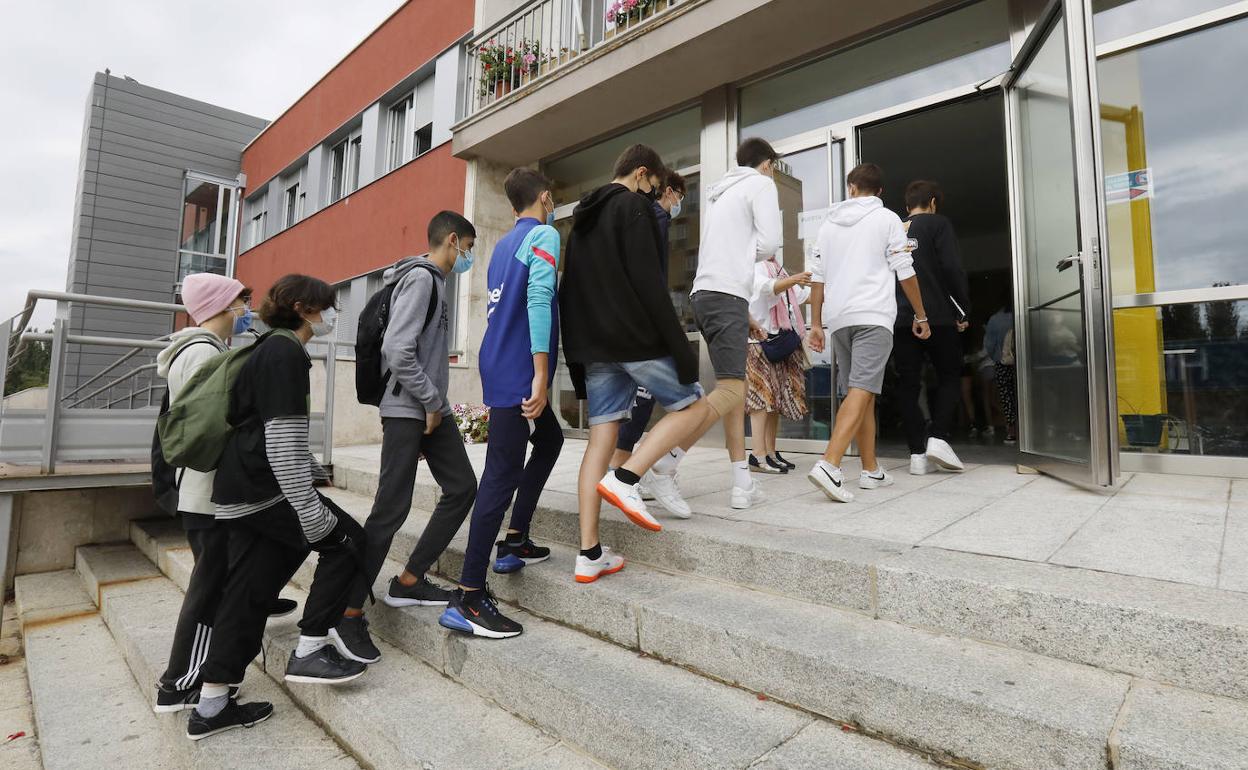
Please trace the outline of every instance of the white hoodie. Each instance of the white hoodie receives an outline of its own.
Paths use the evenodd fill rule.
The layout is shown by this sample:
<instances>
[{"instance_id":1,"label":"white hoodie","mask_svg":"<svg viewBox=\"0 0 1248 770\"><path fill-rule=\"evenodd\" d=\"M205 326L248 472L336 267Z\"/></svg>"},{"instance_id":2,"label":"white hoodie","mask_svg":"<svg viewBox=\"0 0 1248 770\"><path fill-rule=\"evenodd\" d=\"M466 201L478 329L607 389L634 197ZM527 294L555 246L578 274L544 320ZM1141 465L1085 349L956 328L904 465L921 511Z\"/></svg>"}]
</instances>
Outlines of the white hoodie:
<instances>
[{"instance_id":1,"label":"white hoodie","mask_svg":"<svg viewBox=\"0 0 1248 770\"><path fill-rule=\"evenodd\" d=\"M895 282L914 276L913 260L906 248L906 232L897 214L885 208L877 196L848 199L833 206L819 230L812 259L812 282L825 284L822 318L829 334L845 327L860 325L893 328L897 313Z\"/></svg>"},{"instance_id":2,"label":"white hoodie","mask_svg":"<svg viewBox=\"0 0 1248 770\"><path fill-rule=\"evenodd\" d=\"M753 168L737 166L726 174L709 192L707 209L702 213L702 228L697 271L691 293L702 291L719 292L739 297L749 302L753 293L755 262L767 260L782 246L782 224L775 181Z\"/></svg>"},{"instance_id":3,"label":"white hoodie","mask_svg":"<svg viewBox=\"0 0 1248 770\"><path fill-rule=\"evenodd\" d=\"M157 374L167 379L171 405L175 401L188 380L207 361L227 349L225 343L211 332L196 325L179 330L170 336L170 344L157 355ZM178 469L179 482L177 511L198 514L215 515L216 507L211 498L215 472L199 472L189 469Z\"/></svg>"}]
</instances>

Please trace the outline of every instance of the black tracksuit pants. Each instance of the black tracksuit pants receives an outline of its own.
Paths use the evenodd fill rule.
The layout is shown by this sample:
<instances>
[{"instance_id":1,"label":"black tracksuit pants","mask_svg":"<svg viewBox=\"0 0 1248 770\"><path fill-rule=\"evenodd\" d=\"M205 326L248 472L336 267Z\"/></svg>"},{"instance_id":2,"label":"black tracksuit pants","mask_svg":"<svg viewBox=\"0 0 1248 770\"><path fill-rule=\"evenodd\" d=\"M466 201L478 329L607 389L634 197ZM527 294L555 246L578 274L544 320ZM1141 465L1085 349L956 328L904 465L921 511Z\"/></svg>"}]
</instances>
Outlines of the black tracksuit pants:
<instances>
[{"instance_id":1,"label":"black tracksuit pants","mask_svg":"<svg viewBox=\"0 0 1248 770\"><path fill-rule=\"evenodd\" d=\"M198 686L200 667L207 657L213 630L213 623L226 581L228 562L227 546L228 534L225 528L218 526L211 516L181 513L186 529L187 538L194 557L194 566L175 629L168 665L158 682L162 688L173 690L191 689Z\"/></svg>"},{"instance_id":2,"label":"black tracksuit pants","mask_svg":"<svg viewBox=\"0 0 1248 770\"><path fill-rule=\"evenodd\" d=\"M894 345L894 358L898 379L897 392L905 431L911 454L924 454L929 433L919 402L922 380L924 357L930 360L936 372L937 380L930 432L930 436L949 441L959 405L962 358L962 348L959 334L954 326L932 326L930 339L919 340L908 326L895 328Z\"/></svg>"}]
</instances>

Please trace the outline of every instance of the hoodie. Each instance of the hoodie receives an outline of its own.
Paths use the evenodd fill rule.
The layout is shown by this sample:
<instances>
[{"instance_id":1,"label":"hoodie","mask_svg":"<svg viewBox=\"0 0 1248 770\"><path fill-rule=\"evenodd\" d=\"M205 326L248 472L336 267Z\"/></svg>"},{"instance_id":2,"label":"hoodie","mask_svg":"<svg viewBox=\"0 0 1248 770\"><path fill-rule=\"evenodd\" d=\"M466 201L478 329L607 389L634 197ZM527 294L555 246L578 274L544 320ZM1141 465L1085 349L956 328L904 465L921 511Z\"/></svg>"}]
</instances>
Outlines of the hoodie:
<instances>
[{"instance_id":1,"label":"hoodie","mask_svg":"<svg viewBox=\"0 0 1248 770\"><path fill-rule=\"evenodd\" d=\"M831 207L818 233L812 260L812 282L825 284L823 321L829 333L851 326L882 326L892 330L897 316L895 282L914 276L913 260L906 248L907 236L899 216L884 207L879 197L869 196L848 199Z\"/></svg>"},{"instance_id":2,"label":"hoodie","mask_svg":"<svg viewBox=\"0 0 1248 770\"><path fill-rule=\"evenodd\" d=\"M424 419L427 412L436 411L448 415L452 412L446 396L449 384L449 364L448 317L445 277L440 268L426 257L405 257L382 274L385 286L395 284L388 324L382 342L382 372L389 371L399 386L397 395L393 386L387 388L380 404L380 417L392 417ZM427 310L435 288L440 306L426 327ZM420 264L434 269L418 268Z\"/></svg>"},{"instance_id":3,"label":"hoodie","mask_svg":"<svg viewBox=\"0 0 1248 770\"><path fill-rule=\"evenodd\" d=\"M782 222L776 185L773 180L753 168L738 166L730 171L711 188L708 197L708 204L702 216L702 230L696 275L691 292L708 291L724 293L749 301L753 293L755 271L754 264L772 257L782 245Z\"/></svg>"},{"instance_id":4,"label":"hoodie","mask_svg":"<svg viewBox=\"0 0 1248 770\"><path fill-rule=\"evenodd\" d=\"M167 380L170 404L175 402L189 379L204 363L227 349L226 344L212 332L197 326L191 326L170 334L170 344L156 356L157 375ZM214 516L216 508L211 498L215 471L206 473L188 469L180 469L178 473L179 478L177 511L181 512Z\"/></svg>"},{"instance_id":5,"label":"hoodie","mask_svg":"<svg viewBox=\"0 0 1248 770\"><path fill-rule=\"evenodd\" d=\"M584 366L596 362L631 362L673 357L680 382L690 384L697 381L699 364L671 302L661 258L665 244L661 243L650 199L613 182L585 195L574 211L574 222L565 257L566 263L559 294L564 353L578 398L585 398Z\"/></svg>"}]
</instances>

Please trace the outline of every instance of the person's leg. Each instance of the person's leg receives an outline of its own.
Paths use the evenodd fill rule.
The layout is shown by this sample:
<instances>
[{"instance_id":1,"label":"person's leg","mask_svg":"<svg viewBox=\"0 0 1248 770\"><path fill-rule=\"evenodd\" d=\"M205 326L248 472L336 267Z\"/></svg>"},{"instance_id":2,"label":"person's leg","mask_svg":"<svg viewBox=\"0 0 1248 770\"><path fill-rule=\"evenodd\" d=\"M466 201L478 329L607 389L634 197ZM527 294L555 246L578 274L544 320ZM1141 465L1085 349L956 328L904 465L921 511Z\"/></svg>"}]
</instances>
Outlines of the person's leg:
<instances>
[{"instance_id":1,"label":"person's leg","mask_svg":"<svg viewBox=\"0 0 1248 770\"><path fill-rule=\"evenodd\" d=\"M464 590L478 590L484 588L490 557L507 509L511 504L524 473L525 454L529 439L530 423L521 413L520 407L495 407L490 410L486 461L470 523L469 537L459 584Z\"/></svg>"},{"instance_id":2,"label":"person's leg","mask_svg":"<svg viewBox=\"0 0 1248 770\"><path fill-rule=\"evenodd\" d=\"M600 481L607 473L609 459L618 437L619 422L609 422L590 426L587 446L578 475L578 497L580 528L580 546L583 552L600 544L599 525L601 499L598 489ZM652 434L647 444L655 440ZM637 458L635 453L630 462Z\"/></svg>"},{"instance_id":3,"label":"person's leg","mask_svg":"<svg viewBox=\"0 0 1248 770\"><path fill-rule=\"evenodd\" d=\"M553 410L548 403L546 408L532 424L532 430L528 439L534 448L524 469L516 494L507 532L509 540L525 540L541 494L559 458L564 442L563 434ZM653 409L654 402L651 398L643 423L648 422L650 413ZM637 417L636 407L633 418Z\"/></svg>"},{"instance_id":4,"label":"person's leg","mask_svg":"<svg viewBox=\"0 0 1248 770\"><path fill-rule=\"evenodd\" d=\"M962 412L965 416L965 423L969 432L973 433L976 427L975 418L975 409L973 395L973 378L965 373L961 364L959 355L959 372L958 385L960 389L961 407Z\"/></svg>"},{"instance_id":5,"label":"person's leg","mask_svg":"<svg viewBox=\"0 0 1248 770\"><path fill-rule=\"evenodd\" d=\"M858 388L851 388L837 411L833 432L824 454L824 459L834 466L839 467L846 451L857 434L868 409L873 406L873 394Z\"/></svg>"},{"instance_id":6,"label":"person's leg","mask_svg":"<svg viewBox=\"0 0 1248 770\"><path fill-rule=\"evenodd\" d=\"M207 657L212 637L214 618L227 579L229 562L228 531L223 525L189 530L186 534L196 559L176 624L167 667L161 676L155 709L159 713L177 711L190 706L186 702L189 693L198 685L200 668Z\"/></svg>"},{"instance_id":7,"label":"person's leg","mask_svg":"<svg viewBox=\"0 0 1248 770\"><path fill-rule=\"evenodd\" d=\"M860 455L862 469L870 474L876 474L879 469L876 453L876 442L875 395L870 393L855 436Z\"/></svg>"},{"instance_id":8,"label":"person's leg","mask_svg":"<svg viewBox=\"0 0 1248 770\"><path fill-rule=\"evenodd\" d=\"M419 459L425 438L423 421L409 418L382 418L383 438L378 488L371 511L365 523L365 548L362 568L357 575L349 598L347 616L359 615L388 555L394 536L406 520L410 512Z\"/></svg>"},{"instance_id":9,"label":"person's leg","mask_svg":"<svg viewBox=\"0 0 1248 770\"><path fill-rule=\"evenodd\" d=\"M894 331L894 360L897 376L896 395L911 456L923 454L926 448L927 428L920 401L924 351L924 341L917 339L909 327L897 327Z\"/></svg>"},{"instance_id":10,"label":"person's leg","mask_svg":"<svg viewBox=\"0 0 1248 770\"><path fill-rule=\"evenodd\" d=\"M961 343L958 332L952 327L933 327L931 337L926 341L928 352L937 376L937 387L931 435L944 441L951 442L958 406L960 373L962 365ZM973 399L969 404L971 423L975 424ZM973 385L973 377L962 381L962 388L969 390L967 384Z\"/></svg>"},{"instance_id":11,"label":"person's leg","mask_svg":"<svg viewBox=\"0 0 1248 770\"><path fill-rule=\"evenodd\" d=\"M725 442L734 475L734 486L747 488L751 486L745 452L744 428L749 326L748 302L742 298L718 292L701 291L692 295L691 300L697 325L705 340L716 379L716 386L706 399L714 415L707 415L697 430L681 444L686 451L720 419L724 420Z\"/></svg>"},{"instance_id":12,"label":"person's leg","mask_svg":"<svg viewBox=\"0 0 1248 770\"><path fill-rule=\"evenodd\" d=\"M416 585L443 553L462 525L472 507L477 491L477 478L469 460L462 437L454 420L447 418L430 434L424 437L423 452L430 471L442 492L426 527L408 560L405 571L399 578L400 583L407 586Z\"/></svg>"},{"instance_id":13,"label":"person's leg","mask_svg":"<svg viewBox=\"0 0 1248 770\"><path fill-rule=\"evenodd\" d=\"M777 453L776 443L778 432L780 417L779 412L766 412L765 432L766 452L769 457L775 457Z\"/></svg>"},{"instance_id":14,"label":"person's leg","mask_svg":"<svg viewBox=\"0 0 1248 770\"><path fill-rule=\"evenodd\" d=\"M366 537L365 530L348 514L327 498L322 499L338 519L337 525L329 537L311 546L318 554L318 561L299 625L302 636L315 638L326 637L340 622L346 609L358 575L362 571L363 563L362 555Z\"/></svg>"},{"instance_id":15,"label":"person's leg","mask_svg":"<svg viewBox=\"0 0 1248 770\"><path fill-rule=\"evenodd\" d=\"M652 415L655 404L653 396L643 388L638 388L635 397L630 417L624 424L620 426L616 450L611 459L611 467L618 468L626 462L644 433Z\"/></svg>"},{"instance_id":16,"label":"person's leg","mask_svg":"<svg viewBox=\"0 0 1248 770\"><path fill-rule=\"evenodd\" d=\"M755 410L750 412L751 428L751 449L755 457L761 462L769 450L766 440L766 428L769 415L765 410Z\"/></svg>"}]
</instances>

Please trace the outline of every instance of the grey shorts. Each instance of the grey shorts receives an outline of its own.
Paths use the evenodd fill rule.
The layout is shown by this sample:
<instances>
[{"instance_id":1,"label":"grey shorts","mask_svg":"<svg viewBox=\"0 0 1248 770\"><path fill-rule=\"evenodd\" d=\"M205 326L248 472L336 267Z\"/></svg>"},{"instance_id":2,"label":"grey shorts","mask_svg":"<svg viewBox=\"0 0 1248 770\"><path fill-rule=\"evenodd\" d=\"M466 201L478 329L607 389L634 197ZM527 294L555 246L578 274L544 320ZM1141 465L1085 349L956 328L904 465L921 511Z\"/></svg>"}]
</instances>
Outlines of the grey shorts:
<instances>
[{"instance_id":1,"label":"grey shorts","mask_svg":"<svg viewBox=\"0 0 1248 770\"><path fill-rule=\"evenodd\" d=\"M747 347L749 339L749 318L748 301L736 296L714 291L698 291L691 296L691 303L698 328L706 342L710 360L717 378L746 380Z\"/></svg>"},{"instance_id":2,"label":"grey shorts","mask_svg":"<svg viewBox=\"0 0 1248 770\"><path fill-rule=\"evenodd\" d=\"M893 330L880 326L857 325L839 329L832 334L832 338L837 374L838 397L845 397L850 388L857 388L877 395L881 393L887 363L893 348Z\"/></svg>"}]
</instances>

